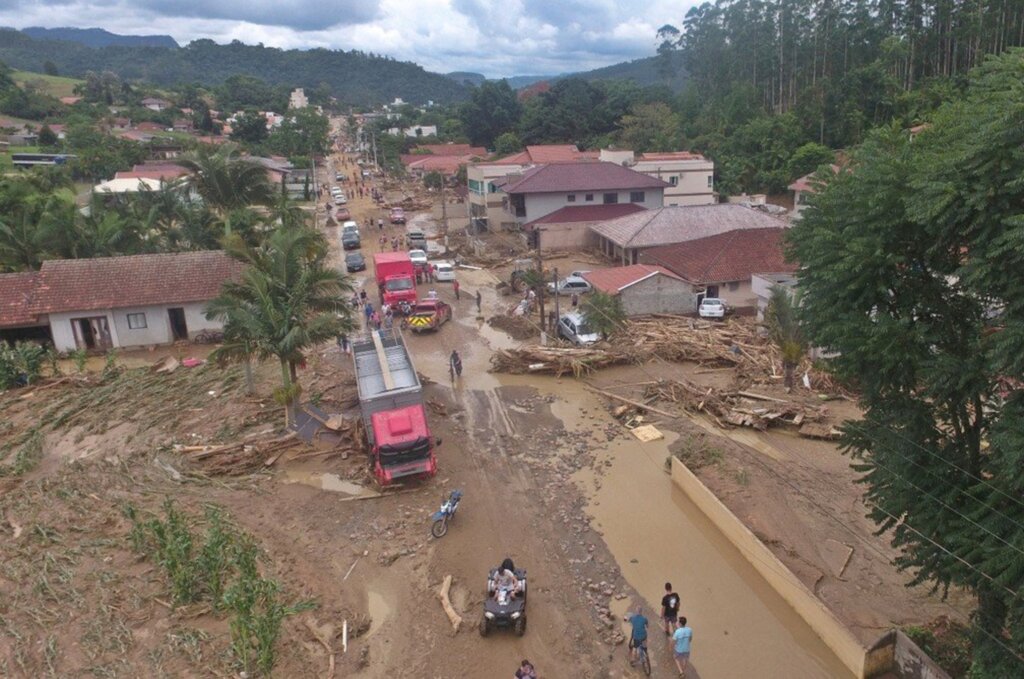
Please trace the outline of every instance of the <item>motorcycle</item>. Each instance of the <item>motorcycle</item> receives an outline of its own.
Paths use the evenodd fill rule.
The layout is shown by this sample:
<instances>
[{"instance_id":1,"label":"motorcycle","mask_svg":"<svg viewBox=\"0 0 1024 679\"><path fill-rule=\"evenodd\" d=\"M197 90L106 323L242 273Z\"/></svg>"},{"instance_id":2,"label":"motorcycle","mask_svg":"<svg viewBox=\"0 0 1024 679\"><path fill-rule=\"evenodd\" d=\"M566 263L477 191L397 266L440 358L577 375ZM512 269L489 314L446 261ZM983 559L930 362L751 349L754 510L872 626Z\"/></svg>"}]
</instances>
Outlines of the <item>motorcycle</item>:
<instances>
[{"instance_id":1,"label":"motorcycle","mask_svg":"<svg viewBox=\"0 0 1024 679\"><path fill-rule=\"evenodd\" d=\"M432 515L433 523L431 530L431 534L436 538L441 538L446 534L449 522L454 516L462 496L462 490L453 490L447 499L444 500L439 510Z\"/></svg>"}]
</instances>

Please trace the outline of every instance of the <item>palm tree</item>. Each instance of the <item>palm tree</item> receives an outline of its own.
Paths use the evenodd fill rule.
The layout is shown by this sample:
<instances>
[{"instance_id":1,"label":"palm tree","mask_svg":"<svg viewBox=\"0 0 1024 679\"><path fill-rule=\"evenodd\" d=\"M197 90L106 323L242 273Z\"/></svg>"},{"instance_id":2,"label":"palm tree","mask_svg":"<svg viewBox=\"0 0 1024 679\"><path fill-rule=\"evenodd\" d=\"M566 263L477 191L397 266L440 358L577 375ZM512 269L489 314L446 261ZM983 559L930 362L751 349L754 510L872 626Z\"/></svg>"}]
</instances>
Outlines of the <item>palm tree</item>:
<instances>
[{"instance_id":1,"label":"palm tree","mask_svg":"<svg viewBox=\"0 0 1024 679\"><path fill-rule=\"evenodd\" d=\"M275 399L286 406L286 424L290 419L290 411L301 391L295 379L295 366L304 361L306 351L343 333L351 332L355 326L348 298L353 289L349 277L327 264L328 246L322 234L308 228L282 229L272 231L261 245L251 246L236 234L225 239L225 250L230 256L246 265L239 279L225 284L219 297L210 302L205 311L207 319L218 319L224 323L225 341L211 356L216 361L244 363L275 358L280 362L282 385L275 393Z\"/></svg>"},{"instance_id":2,"label":"palm tree","mask_svg":"<svg viewBox=\"0 0 1024 679\"><path fill-rule=\"evenodd\" d=\"M238 156L236 144L225 144L214 151L201 150L191 157L177 162L192 171L188 182L210 208L222 215L236 209L257 205L269 205L273 203L275 193L267 177L265 168L255 161Z\"/></svg>"},{"instance_id":3,"label":"palm tree","mask_svg":"<svg viewBox=\"0 0 1024 679\"><path fill-rule=\"evenodd\" d=\"M621 298L617 295L611 295L595 289L583 302L582 309L583 318L589 326L606 337L623 328L626 318Z\"/></svg>"},{"instance_id":4,"label":"palm tree","mask_svg":"<svg viewBox=\"0 0 1024 679\"><path fill-rule=\"evenodd\" d=\"M775 284L771 289L771 293L765 315L765 323L770 337L779 348L783 363L784 383L788 391L793 388L794 371L806 353L807 345L797 314L798 304L788 289Z\"/></svg>"}]
</instances>

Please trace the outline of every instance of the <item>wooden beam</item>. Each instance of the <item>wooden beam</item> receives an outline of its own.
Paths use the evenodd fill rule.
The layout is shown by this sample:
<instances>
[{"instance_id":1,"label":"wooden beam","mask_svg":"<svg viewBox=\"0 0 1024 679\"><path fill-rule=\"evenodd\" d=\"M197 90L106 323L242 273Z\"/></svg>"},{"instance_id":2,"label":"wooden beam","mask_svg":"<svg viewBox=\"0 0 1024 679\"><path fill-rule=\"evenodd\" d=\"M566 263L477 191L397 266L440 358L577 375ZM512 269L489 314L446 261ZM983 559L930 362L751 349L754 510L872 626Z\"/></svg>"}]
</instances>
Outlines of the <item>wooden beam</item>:
<instances>
[{"instance_id":1,"label":"wooden beam","mask_svg":"<svg viewBox=\"0 0 1024 679\"><path fill-rule=\"evenodd\" d=\"M386 354L381 340L379 331L371 331L371 335L374 343L386 390L390 391L395 389L395 383L388 364Z\"/></svg>"},{"instance_id":2,"label":"wooden beam","mask_svg":"<svg viewBox=\"0 0 1024 679\"><path fill-rule=\"evenodd\" d=\"M585 385L587 389L611 399L625 403L629 405L672 418L679 418L680 415L671 413L636 401L631 400L610 392L598 389L589 385Z\"/></svg>"}]
</instances>

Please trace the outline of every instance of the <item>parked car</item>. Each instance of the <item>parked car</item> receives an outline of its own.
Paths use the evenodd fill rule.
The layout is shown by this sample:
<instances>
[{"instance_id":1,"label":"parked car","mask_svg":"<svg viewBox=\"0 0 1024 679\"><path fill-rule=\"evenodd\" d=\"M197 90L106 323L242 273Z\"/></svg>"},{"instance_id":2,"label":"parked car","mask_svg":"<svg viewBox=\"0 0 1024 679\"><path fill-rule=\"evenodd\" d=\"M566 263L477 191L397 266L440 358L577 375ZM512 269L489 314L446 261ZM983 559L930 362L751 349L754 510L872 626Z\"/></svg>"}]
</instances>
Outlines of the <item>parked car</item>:
<instances>
[{"instance_id":1,"label":"parked car","mask_svg":"<svg viewBox=\"0 0 1024 679\"><path fill-rule=\"evenodd\" d=\"M335 221L347 221L351 220L352 215L348 208L342 207L335 210Z\"/></svg>"},{"instance_id":2,"label":"parked car","mask_svg":"<svg viewBox=\"0 0 1024 679\"><path fill-rule=\"evenodd\" d=\"M703 299L698 308L698 313L701 318L724 318L726 311L726 306L723 300L709 297Z\"/></svg>"},{"instance_id":3,"label":"parked car","mask_svg":"<svg viewBox=\"0 0 1024 679\"><path fill-rule=\"evenodd\" d=\"M580 275L572 274L558 281L557 285L553 282L546 284L550 294L568 295L575 293L579 294L591 292L592 286Z\"/></svg>"},{"instance_id":4,"label":"parked car","mask_svg":"<svg viewBox=\"0 0 1024 679\"><path fill-rule=\"evenodd\" d=\"M426 266L428 262L428 257L426 252L421 249L413 249L409 251L409 256L414 266L418 269Z\"/></svg>"},{"instance_id":5,"label":"parked car","mask_svg":"<svg viewBox=\"0 0 1024 679\"><path fill-rule=\"evenodd\" d=\"M389 218L391 224L406 224L406 217L403 208L399 207L391 208Z\"/></svg>"},{"instance_id":6,"label":"parked car","mask_svg":"<svg viewBox=\"0 0 1024 679\"><path fill-rule=\"evenodd\" d=\"M371 172L371 171L367 169L363 169L362 172L362 177L365 178L370 178L372 173Z\"/></svg>"},{"instance_id":7,"label":"parked car","mask_svg":"<svg viewBox=\"0 0 1024 679\"><path fill-rule=\"evenodd\" d=\"M452 263L447 261L435 261L432 265L434 279L439 282L454 281L456 277L454 267Z\"/></svg>"},{"instance_id":8,"label":"parked car","mask_svg":"<svg viewBox=\"0 0 1024 679\"><path fill-rule=\"evenodd\" d=\"M344 250L360 249L361 245L360 237L358 233L359 232L350 231L342 233L341 242Z\"/></svg>"},{"instance_id":9,"label":"parked car","mask_svg":"<svg viewBox=\"0 0 1024 679\"><path fill-rule=\"evenodd\" d=\"M353 252L347 253L345 257L345 263L347 271L351 273L352 272L362 271L366 269L366 265L365 260L361 252Z\"/></svg>"},{"instance_id":10,"label":"parked car","mask_svg":"<svg viewBox=\"0 0 1024 679\"><path fill-rule=\"evenodd\" d=\"M582 314L578 312L571 312L562 315L559 319L557 325L557 329L558 335L578 346L583 346L593 344L601 339L600 335L587 324Z\"/></svg>"},{"instance_id":11,"label":"parked car","mask_svg":"<svg viewBox=\"0 0 1024 679\"><path fill-rule=\"evenodd\" d=\"M347 204L347 198L344 193L335 196L334 199L336 205L343 205Z\"/></svg>"},{"instance_id":12,"label":"parked car","mask_svg":"<svg viewBox=\"0 0 1024 679\"><path fill-rule=\"evenodd\" d=\"M421 231L417 230L407 232L406 237L406 244L409 249L414 249L427 250L427 240L425 234Z\"/></svg>"},{"instance_id":13,"label":"parked car","mask_svg":"<svg viewBox=\"0 0 1024 679\"><path fill-rule=\"evenodd\" d=\"M354 221L351 220L343 222L342 227L342 234L349 232L354 232L357 236L360 235L358 223Z\"/></svg>"}]
</instances>

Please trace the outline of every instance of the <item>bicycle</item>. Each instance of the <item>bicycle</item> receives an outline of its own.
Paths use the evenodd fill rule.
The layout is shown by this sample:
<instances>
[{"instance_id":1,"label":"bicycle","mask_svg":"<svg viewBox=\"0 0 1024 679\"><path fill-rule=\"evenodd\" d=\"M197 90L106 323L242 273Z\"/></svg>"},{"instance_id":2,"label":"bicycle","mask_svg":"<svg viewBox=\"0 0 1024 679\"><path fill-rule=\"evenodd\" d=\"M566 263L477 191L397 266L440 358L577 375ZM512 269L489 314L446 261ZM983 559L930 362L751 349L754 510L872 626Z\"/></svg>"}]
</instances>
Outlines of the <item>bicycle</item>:
<instances>
[{"instance_id":1,"label":"bicycle","mask_svg":"<svg viewBox=\"0 0 1024 679\"><path fill-rule=\"evenodd\" d=\"M647 648L647 640L645 639L638 642L636 646L637 656L637 661L640 665L646 676L650 676L652 671L650 659ZM629 662L631 667L635 667L635 662L631 660ZM630 657L627 653L627 659Z\"/></svg>"}]
</instances>

